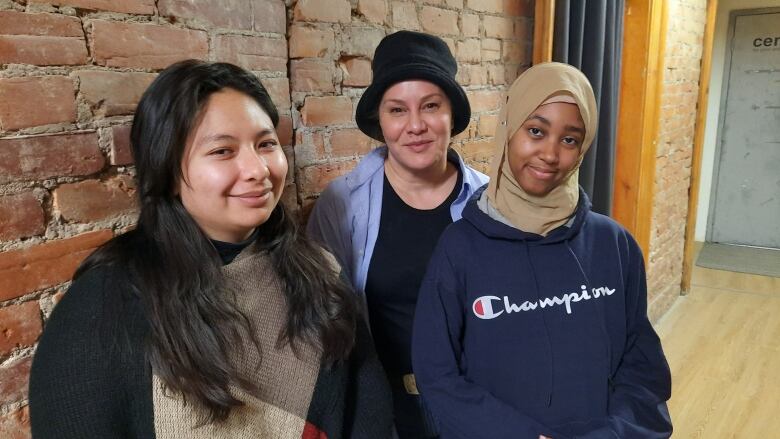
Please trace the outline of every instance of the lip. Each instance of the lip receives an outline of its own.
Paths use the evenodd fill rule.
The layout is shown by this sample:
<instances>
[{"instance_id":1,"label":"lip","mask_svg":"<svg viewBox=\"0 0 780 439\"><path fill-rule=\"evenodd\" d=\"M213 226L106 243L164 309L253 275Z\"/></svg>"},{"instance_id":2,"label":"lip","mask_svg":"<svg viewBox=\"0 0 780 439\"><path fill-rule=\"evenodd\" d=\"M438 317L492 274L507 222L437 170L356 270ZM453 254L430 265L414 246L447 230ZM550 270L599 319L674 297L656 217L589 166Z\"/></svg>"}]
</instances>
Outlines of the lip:
<instances>
[{"instance_id":1,"label":"lip","mask_svg":"<svg viewBox=\"0 0 780 439\"><path fill-rule=\"evenodd\" d=\"M433 143L433 140L421 140L420 141L408 142L403 145L417 152L423 150Z\"/></svg>"},{"instance_id":2,"label":"lip","mask_svg":"<svg viewBox=\"0 0 780 439\"><path fill-rule=\"evenodd\" d=\"M557 174L556 170L547 169L543 168L539 168L532 166L528 166L529 170L535 178L542 180L550 180L554 178Z\"/></svg>"},{"instance_id":3,"label":"lip","mask_svg":"<svg viewBox=\"0 0 780 439\"><path fill-rule=\"evenodd\" d=\"M270 187L262 190L250 191L239 194L230 195L249 207L261 207L267 203L270 199L272 195L272 191Z\"/></svg>"}]
</instances>

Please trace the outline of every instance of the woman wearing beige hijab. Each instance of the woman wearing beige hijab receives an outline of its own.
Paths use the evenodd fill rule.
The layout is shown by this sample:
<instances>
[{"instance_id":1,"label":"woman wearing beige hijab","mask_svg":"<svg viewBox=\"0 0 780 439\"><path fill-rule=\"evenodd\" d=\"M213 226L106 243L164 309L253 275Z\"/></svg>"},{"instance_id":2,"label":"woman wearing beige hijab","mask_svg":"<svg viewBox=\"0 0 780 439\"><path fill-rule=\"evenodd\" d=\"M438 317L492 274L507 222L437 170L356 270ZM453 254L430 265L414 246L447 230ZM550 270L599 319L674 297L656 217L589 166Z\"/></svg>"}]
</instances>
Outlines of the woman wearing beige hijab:
<instances>
[{"instance_id":1,"label":"woman wearing beige hijab","mask_svg":"<svg viewBox=\"0 0 780 439\"><path fill-rule=\"evenodd\" d=\"M590 202L577 183L578 167L593 140L597 125L597 109L591 86L581 71L565 64L549 63L531 67L514 82L502 107L489 185L475 194L463 211L463 218L445 230L432 257L417 303L413 341L413 364L418 387L440 426L441 438L669 438L672 428L666 404L671 392L670 372L659 341L646 315L646 280L641 250L629 233L613 220L590 211Z\"/></svg>"}]
</instances>

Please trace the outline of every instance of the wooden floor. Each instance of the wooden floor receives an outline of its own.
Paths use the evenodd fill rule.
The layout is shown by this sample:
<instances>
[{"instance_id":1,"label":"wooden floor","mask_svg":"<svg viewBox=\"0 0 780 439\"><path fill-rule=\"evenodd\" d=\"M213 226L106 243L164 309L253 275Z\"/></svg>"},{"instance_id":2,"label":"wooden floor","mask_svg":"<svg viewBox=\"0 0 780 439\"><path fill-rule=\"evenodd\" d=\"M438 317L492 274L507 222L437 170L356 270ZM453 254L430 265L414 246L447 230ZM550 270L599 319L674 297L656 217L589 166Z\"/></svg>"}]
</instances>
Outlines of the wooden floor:
<instances>
[{"instance_id":1,"label":"wooden floor","mask_svg":"<svg viewBox=\"0 0 780 439\"><path fill-rule=\"evenodd\" d=\"M673 376L673 392L669 406L674 425L674 438L726 439L731 438L780 438L780 278L776 278L713 270L696 267L693 274L691 293L681 298L656 326L663 343Z\"/></svg>"}]
</instances>

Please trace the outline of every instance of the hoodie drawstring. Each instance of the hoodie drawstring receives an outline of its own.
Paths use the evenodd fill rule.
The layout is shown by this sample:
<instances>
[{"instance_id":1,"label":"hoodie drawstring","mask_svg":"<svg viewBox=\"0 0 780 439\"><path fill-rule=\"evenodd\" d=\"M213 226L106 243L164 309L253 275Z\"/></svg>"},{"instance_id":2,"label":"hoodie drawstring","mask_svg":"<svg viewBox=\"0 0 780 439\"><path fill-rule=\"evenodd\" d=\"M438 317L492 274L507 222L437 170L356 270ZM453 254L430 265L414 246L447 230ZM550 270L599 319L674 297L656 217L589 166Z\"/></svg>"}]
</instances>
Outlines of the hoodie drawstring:
<instances>
[{"instance_id":1,"label":"hoodie drawstring","mask_svg":"<svg viewBox=\"0 0 780 439\"><path fill-rule=\"evenodd\" d=\"M604 312L597 301L595 305L597 312L601 330L606 349L607 354L609 361L609 367L607 376L611 387L612 383L612 379L613 361L611 345L605 322ZM584 280L586 286L590 287L592 286L587 275L584 270L579 259L571 247L568 239L564 241L567 249L574 260Z\"/></svg>"},{"instance_id":2,"label":"hoodie drawstring","mask_svg":"<svg viewBox=\"0 0 780 439\"><path fill-rule=\"evenodd\" d=\"M554 371L553 363L552 346L550 333L545 312L541 312L546 343L547 345L547 353L550 366L548 370L548 379L549 385L547 389L546 402L548 408L551 404L552 400L553 378L553 369ZM530 265L537 303L541 301L540 288L537 279L535 270L530 253L530 247L526 242L525 244L526 256Z\"/></svg>"}]
</instances>

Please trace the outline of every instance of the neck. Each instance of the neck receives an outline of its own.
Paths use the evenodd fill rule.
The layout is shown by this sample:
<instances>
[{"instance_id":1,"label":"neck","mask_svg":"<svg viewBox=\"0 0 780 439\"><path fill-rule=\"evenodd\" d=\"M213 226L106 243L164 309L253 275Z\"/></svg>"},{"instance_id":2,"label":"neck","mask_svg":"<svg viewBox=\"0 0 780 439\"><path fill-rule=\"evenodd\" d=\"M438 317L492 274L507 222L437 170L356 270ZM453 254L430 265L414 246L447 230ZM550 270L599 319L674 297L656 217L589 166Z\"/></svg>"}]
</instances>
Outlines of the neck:
<instances>
[{"instance_id":1,"label":"neck","mask_svg":"<svg viewBox=\"0 0 780 439\"><path fill-rule=\"evenodd\" d=\"M417 209L431 209L440 205L451 193L457 181L458 169L445 158L442 163L420 171L413 171L405 168L388 156L384 163L385 174L390 184L401 199L408 205Z\"/></svg>"}]
</instances>

